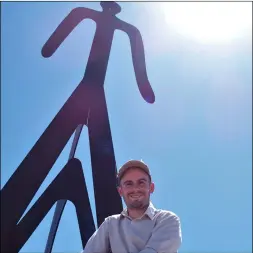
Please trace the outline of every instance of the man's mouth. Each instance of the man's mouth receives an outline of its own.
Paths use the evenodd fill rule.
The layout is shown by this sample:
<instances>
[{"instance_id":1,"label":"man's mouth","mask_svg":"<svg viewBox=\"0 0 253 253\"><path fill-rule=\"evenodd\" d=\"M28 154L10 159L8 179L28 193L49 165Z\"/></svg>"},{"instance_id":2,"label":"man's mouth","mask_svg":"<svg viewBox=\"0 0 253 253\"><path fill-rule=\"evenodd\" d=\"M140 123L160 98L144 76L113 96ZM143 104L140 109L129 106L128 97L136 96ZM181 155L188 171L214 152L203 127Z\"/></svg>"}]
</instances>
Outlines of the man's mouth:
<instances>
[{"instance_id":1,"label":"man's mouth","mask_svg":"<svg viewBox=\"0 0 253 253\"><path fill-rule=\"evenodd\" d=\"M135 200L140 198L141 197L143 196L139 194L133 194L128 196L130 197L130 198Z\"/></svg>"}]
</instances>

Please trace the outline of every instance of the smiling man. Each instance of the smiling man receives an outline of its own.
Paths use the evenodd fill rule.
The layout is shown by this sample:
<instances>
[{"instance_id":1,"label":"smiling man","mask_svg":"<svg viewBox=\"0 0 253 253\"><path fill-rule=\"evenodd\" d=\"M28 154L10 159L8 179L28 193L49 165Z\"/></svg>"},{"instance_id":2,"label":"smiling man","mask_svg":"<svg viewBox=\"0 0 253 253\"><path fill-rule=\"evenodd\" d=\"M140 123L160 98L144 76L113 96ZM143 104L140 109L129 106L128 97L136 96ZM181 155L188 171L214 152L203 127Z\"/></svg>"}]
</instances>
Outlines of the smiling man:
<instances>
[{"instance_id":1,"label":"smiling man","mask_svg":"<svg viewBox=\"0 0 253 253\"><path fill-rule=\"evenodd\" d=\"M181 230L180 221L177 215L172 212L155 208L150 201L150 196L154 191L154 184L152 181L150 171L147 165L141 161L135 160L130 160L121 167L118 173L118 192L123 198L127 208L120 214L111 216L107 218L89 240L83 252L84 253L106 253L110 252L115 253L176 253L181 245Z\"/></svg>"}]
</instances>

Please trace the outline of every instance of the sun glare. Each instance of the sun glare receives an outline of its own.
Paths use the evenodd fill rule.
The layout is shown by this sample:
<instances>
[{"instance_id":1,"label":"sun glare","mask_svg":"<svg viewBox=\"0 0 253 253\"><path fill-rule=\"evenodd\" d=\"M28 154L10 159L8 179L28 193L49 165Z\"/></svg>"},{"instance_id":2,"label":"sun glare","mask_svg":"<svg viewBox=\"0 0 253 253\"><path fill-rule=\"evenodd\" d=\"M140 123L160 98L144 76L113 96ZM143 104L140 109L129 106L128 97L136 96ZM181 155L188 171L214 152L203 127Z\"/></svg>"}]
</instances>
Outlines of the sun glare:
<instances>
[{"instance_id":1,"label":"sun glare","mask_svg":"<svg viewBox=\"0 0 253 253\"><path fill-rule=\"evenodd\" d=\"M164 15L166 21L170 28L175 30L175 31L183 36L196 40L201 43L227 43L232 40L252 31L252 3L246 2L170 2L165 3L161 3L161 9Z\"/></svg>"}]
</instances>

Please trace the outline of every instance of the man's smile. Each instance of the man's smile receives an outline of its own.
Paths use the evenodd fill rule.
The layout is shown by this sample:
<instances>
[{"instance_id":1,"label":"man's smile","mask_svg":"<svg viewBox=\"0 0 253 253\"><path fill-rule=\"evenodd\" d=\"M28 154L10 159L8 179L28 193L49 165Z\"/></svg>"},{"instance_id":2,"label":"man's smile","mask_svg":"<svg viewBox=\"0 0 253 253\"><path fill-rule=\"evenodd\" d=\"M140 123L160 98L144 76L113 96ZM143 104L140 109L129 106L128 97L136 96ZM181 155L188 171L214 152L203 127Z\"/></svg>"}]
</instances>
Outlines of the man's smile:
<instances>
[{"instance_id":1,"label":"man's smile","mask_svg":"<svg viewBox=\"0 0 253 253\"><path fill-rule=\"evenodd\" d=\"M129 197L134 200L141 198L143 195L141 194L130 194Z\"/></svg>"}]
</instances>

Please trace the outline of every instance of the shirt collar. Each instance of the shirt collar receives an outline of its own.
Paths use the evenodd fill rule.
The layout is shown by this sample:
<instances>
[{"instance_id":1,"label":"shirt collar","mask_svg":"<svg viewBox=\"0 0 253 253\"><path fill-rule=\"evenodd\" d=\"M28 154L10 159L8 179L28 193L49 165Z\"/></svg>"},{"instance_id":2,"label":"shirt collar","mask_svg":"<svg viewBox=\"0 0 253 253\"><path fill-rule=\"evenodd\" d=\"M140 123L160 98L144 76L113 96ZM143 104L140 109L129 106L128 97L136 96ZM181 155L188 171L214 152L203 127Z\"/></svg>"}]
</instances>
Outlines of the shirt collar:
<instances>
[{"instance_id":1,"label":"shirt collar","mask_svg":"<svg viewBox=\"0 0 253 253\"><path fill-rule=\"evenodd\" d=\"M156 209L152 203L150 202L149 206L148 207L144 213L140 218L140 219L146 215L152 220L154 218ZM121 212L121 216L129 218L127 208L125 209Z\"/></svg>"}]
</instances>

